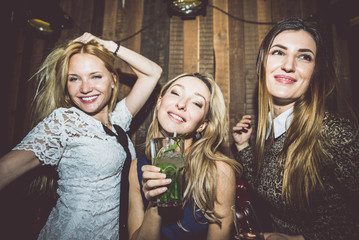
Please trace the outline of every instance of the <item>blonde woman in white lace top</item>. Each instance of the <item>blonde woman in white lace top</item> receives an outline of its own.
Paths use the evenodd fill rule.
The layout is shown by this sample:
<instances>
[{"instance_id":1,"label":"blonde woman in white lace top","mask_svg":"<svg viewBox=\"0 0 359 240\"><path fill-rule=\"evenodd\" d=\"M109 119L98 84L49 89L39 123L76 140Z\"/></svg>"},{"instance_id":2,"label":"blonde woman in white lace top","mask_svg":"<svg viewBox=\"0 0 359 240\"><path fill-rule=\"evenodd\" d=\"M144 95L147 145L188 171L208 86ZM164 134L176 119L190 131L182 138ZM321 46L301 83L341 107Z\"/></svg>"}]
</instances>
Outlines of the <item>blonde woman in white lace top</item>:
<instances>
[{"instance_id":1,"label":"blonde woman in white lace top","mask_svg":"<svg viewBox=\"0 0 359 240\"><path fill-rule=\"evenodd\" d=\"M59 198L39 236L39 239L119 239L119 208L121 171L127 154L124 149L114 136L106 135L103 125L115 132L113 125L119 125L124 131L128 131L132 119L142 107L149 97L157 83L162 71L157 64L131 50L119 45L112 41L105 41L86 32L80 37L59 47L49 54L37 74L39 82L39 87L35 97L33 113L37 124L19 144L11 151L0 159L0 190L26 172L40 165L48 164L57 166L59 176L57 193ZM137 76L137 80L126 98L118 102L117 94L119 86L119 77L116 72L114 63L116 56L127 62ZM134 147L128 137L131 159L135 158Z\"/></svg>"}]
</instances>

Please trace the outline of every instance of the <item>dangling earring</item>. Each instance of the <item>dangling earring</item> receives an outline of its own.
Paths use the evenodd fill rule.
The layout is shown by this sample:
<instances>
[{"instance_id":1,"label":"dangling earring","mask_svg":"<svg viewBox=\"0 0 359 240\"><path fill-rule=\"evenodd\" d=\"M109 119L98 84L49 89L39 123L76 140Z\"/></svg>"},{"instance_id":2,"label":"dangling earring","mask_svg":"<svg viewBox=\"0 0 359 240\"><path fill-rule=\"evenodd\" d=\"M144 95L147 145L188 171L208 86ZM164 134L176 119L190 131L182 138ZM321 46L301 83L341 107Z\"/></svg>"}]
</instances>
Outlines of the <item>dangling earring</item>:
<instances>
[{"instance_id":1,"label":"dangling earring","mask_svg":"<svg viewBox=\"0 0 359 240\"><path fill-rule=\"evenodd\" d=\"M195 135L195 139L197 140L201 138L202 136L201 132L197 131Z\"/></svg>"}]
</instances>

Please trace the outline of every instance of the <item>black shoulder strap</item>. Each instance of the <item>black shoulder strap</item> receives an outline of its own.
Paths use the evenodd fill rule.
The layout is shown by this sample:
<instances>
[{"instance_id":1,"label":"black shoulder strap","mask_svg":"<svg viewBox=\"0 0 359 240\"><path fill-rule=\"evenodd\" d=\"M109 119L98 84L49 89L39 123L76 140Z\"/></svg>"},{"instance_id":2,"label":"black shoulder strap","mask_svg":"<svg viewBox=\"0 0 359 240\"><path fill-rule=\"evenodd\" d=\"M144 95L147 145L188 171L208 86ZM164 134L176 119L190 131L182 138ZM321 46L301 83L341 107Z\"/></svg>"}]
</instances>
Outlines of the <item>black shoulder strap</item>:
<instances>
[{"instance_id":1,"label":"black shoulder strap","mask_svg":"<svg viewBox=\"0 0 359 240\"><path fill-rule=\"evenodd\" d=\"M117 135L105 126L103 125L105 131L108 135L112 136L116 136L118 141L123 147L126 152L126 160L125 160L121 175L120 194L120 215L119 220L120 226L119 233L120 239L128 239L128 233L127 224L128 212L129 190L129 174L131 159L131 155L129 151L128 144L128 138L126 133L121 127L117 125L113 125L118 135Z\"/></svg>"}]
</instances>

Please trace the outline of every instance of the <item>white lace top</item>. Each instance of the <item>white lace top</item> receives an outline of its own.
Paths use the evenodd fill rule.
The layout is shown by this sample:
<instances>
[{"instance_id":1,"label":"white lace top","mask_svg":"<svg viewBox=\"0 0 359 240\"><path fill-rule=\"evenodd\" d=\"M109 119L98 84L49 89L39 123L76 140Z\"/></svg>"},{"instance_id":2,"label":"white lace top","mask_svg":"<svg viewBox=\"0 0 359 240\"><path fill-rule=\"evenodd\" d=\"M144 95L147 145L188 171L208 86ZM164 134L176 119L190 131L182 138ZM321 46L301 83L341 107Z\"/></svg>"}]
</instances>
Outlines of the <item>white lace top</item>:
<instances>
[{"instance_id":1,"label":"white lace top","mask_svg":"<svg viewBox=\"0 0 359 240\"><path fill-rule=\"evenodd\" d=\"M119 205L121 172L127 154L115 137L106 135L101 122L74 107L68 109L64 108L57 109L30 131L28 135L14 149L32 150L43 164L58 165L57 169L59 174L58 191L59 198L39 236L39 239L115 239L119 239ZM111 115L111 122L120 126L127 132L132 120L132 114L128 111L124 99L117 104L115 111ZM135 150L132 143L128 138L130 151L133 159L135 158Z\"/></svg>"}]
</instances>

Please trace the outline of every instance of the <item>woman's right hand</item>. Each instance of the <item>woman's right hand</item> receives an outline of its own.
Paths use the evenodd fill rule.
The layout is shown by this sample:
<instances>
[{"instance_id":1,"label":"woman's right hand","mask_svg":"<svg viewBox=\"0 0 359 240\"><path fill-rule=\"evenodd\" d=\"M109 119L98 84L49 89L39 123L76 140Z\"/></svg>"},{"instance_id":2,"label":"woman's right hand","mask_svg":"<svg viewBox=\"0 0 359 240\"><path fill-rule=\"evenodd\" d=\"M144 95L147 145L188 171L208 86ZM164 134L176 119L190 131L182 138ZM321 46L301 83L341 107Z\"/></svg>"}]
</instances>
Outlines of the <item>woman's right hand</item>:
<instances>
[{"instance_id":1,"label":"woman's right hand","mask_svg":"<svg viewBox=\"0 0 359 240\"><path fill-rule=\"evenodd\" d=\"M166 179L166 174L161 173L160 171L161 169L155 166L151 165L144 165L141 169L143 173L142 181L143 189L142 189L145 196L148 201L150 201L155 200L157 196L165 192L167 189L166 185L170 184L171 183L171 179Z\"/></svg>"},{"instance_id":2,"label":"woman's right hand","mask_svg":"<svg viewBox=\"0 0 359 240\"><path fill-rule=\"evenodd\" d=\"M249 115L244 115L240 121L233 127L233 138L238 151L242 150L243 149L249 145L249 141L252 131L253 128L250 126L252 125L251 116Z\"/></svg>"},{"instance_id":3,"label":"woman's right hand","mask_svg":"<svg viewBox=\"0 0 359 240\"><path fill-rule=\"evenodd\" d=\"M113 52L115 51L117 47L117 43L111 40L104 40L90 33L86 32L79 37L74 40L75 41L84 42L82 43L87 43L91 41L91 40L95 40L106 48L111 52Z\"/></svg>"}]
</instances>

